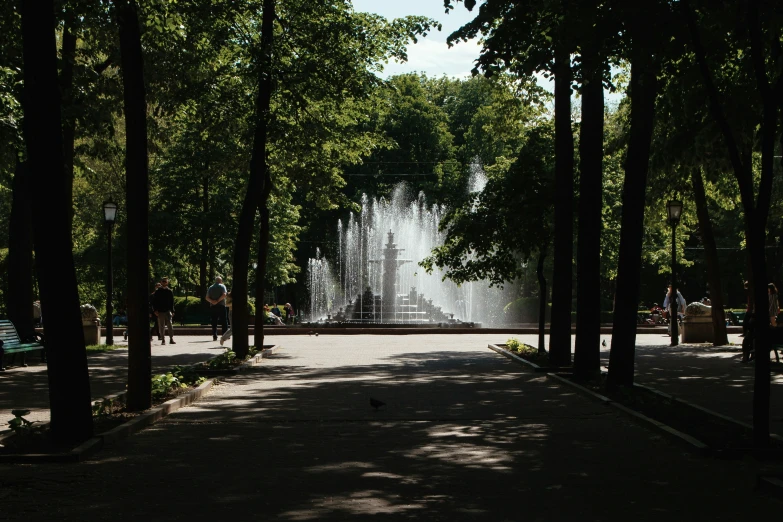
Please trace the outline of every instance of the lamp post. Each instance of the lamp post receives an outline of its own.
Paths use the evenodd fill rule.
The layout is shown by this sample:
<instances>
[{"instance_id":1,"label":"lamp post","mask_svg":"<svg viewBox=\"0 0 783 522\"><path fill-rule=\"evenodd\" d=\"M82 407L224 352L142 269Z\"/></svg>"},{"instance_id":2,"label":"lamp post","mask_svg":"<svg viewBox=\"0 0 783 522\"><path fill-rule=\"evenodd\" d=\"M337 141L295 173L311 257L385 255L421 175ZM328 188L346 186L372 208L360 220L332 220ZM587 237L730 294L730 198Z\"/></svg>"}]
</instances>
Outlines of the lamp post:
<instances>
[{"instance_id":1,"label":"lamp post","mask_svg":"<svg viewBox=\"0 0 783 522\"><path fill-rule=\"evenodd\" d=\"M112 231L117 215L117 204L111 201L108 201L103 203L104 222L107 230L107 281L106 285L107 295L106 307L107 313L106 335L105 342L106 345L113 345L113 309L112 305L113 287L112 250Z\"/></svg>"},{"instance_id":2,"label":"lamp post","mask_svg":"<svg viewBox=\"0 0 783 522\"><path fill-rule=\"evenodd\" d=\"M683 205L681 201L675 200L667 202L667 208L668 220L672 230L672 243L671 280L672 292L669 299L670 313L671 337L671 346L677 346L679 343L678 320L678 305L677 292L676 269L676 227L680 221Z\"/></svg>"}]
</instances>

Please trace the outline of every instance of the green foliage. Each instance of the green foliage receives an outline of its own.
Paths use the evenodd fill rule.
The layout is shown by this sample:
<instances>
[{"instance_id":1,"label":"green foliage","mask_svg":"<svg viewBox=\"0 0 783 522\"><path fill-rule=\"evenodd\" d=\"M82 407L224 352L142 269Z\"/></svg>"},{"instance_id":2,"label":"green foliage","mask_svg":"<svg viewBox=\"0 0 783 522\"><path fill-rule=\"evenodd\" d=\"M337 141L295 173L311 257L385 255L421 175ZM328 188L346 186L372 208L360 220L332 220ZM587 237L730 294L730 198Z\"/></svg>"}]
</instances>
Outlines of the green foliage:
<instances>
[{"instance_id":1,"label":"green foliage","mask_svg":"<svg viewBox=\"0 0 783 522\"><path fill-rule=\"evenodd\" d=\"M86 348L88 354L103 353L115 350L120 346L116 345L97 344L99 345L87 345ZM115 326L114 329L115 331L119 328Z\"/></svg>"},{"instance_id":2,"label":"green foliage","mask_svg":"<svg viewBox=\"0 0 783 522\"><path fill-rule=\"evenodd\" d=\"M104 398L103 400L97 401L92 405L92 411L93 417L107 415L113 412L115 405L117 401L111 398Z\"/></svg>"},{"instance_id":3,"label":"green foliage","mask_svg":"<svg viewBox=\"0 0 783 522\"><path fill-rule=\"evenodd\" d=\"M153 400L161 400L171 393L183 388L187 388L187 384L181 382L179 378L175 376L171 371L165 374L154 375L151 380L152 396Z\"/></svg>"},{"instance_id":4,"label":"green foliage","mask_svg":"<svg viewBox=\"0 0 783 522\"><path fill-rule=\"evenodd\" d=\"M522 343L514 337L507 340L505 347L510 351L518 354L525 359L529 360L534 363L541 366L547 366L549 363L548 353L539 351L538 348Z\"/></svg>"},{"instance_id":5,"label":"green foliage","mask_svg":"<svg viewBox=\"0 0 783 522\"><path fill-rule=\"evenodd\" d=\"M164 374L154 375L151 383L153 400L162 400L171 394L175 394L181 390L193 386L197 386L206 381L206 378L200 377L196 371L191 367L175 366L172 370Z\"/></svg>"},{"instance_id":6,"label":"green foliage","mask_svg":"<svg viewBox=\"0 0 783 522\"><path fill-rule=\"evenodd\" d=\"M222 369L226 369L230 368L234 366L236 361L236 353L229 349L228 348L225 352L213 358L206 362L207 368L214 370Z\"/></svg>"},{"instance_id":7,"label":"green foliage","mask_svg":"<svg viewBox=\"0 0 783 522\"><path fill-rule=\"evenodd\" d=\"M507 340L506 345L509 350L514 352L519 351L520 347L524 346L523 345L522 343L515 338L511 338Z\"/></svg>"},{"instance_id":8,"label":"green foliage","mask_svg":"<svg viewBox=\"0 0 783 522\"><path fill-rule=\"evenodd\" d=\"M441 223L447 234L443 245L437 248L421 264L429 273L436 267L446 268L445 277L459 283L487 278L492 285L501 285L523 275L523 263L529 259L534 251L546 253L552 232L554 147L553 130L550 122L538 122L527 130L524 142L516 160L510 161L500 157L495 165L487 169L488 181L482 192L473 194L461 205L448 210Z\"/></svg>"}]
</instances>

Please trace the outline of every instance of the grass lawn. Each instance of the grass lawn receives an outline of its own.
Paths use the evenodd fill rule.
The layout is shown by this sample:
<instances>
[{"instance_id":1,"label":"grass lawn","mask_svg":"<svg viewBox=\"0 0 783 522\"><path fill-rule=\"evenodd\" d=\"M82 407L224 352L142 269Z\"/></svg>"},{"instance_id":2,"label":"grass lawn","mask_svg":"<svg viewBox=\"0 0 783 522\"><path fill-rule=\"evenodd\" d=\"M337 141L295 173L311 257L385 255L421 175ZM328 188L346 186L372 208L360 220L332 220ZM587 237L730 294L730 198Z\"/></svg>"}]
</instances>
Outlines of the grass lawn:
<instances>
[{"instance_id":1,"label":"grass lawn","mask_svg":"<svg viewBox=\"0 0 783 522\"><path fill-rule=\"evenodd\" d=\"M103 344L99 344L97 345L87 345L86 348L88 354L102 353L114 350L120 347L117 345L111 345L111 346Z\"/></svg>"}]
</instances>

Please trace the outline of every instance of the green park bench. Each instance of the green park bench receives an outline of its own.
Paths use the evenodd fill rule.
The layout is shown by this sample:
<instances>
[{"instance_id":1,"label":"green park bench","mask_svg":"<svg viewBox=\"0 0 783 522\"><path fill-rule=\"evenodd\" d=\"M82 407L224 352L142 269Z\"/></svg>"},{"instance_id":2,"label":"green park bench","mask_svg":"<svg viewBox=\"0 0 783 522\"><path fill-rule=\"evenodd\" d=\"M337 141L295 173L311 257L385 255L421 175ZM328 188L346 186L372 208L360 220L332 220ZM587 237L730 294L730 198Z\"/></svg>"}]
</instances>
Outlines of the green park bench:
<instances>
[{"instance_id":1,"label":"green park bench","mask_svg":"<svg viewBox=\"0 0 783 522\"><path fill-rule=\"evenodd\" d=\"M41 351L42 361L46 361L46 356L42 336L36 334L35 338L22 340L13 324L10 320L0 320L0 371L5 371L3 360L6 354L13 354L22 353L22 365L27 366L24 355L28 352Z\"/></svg>"}]
</instances>

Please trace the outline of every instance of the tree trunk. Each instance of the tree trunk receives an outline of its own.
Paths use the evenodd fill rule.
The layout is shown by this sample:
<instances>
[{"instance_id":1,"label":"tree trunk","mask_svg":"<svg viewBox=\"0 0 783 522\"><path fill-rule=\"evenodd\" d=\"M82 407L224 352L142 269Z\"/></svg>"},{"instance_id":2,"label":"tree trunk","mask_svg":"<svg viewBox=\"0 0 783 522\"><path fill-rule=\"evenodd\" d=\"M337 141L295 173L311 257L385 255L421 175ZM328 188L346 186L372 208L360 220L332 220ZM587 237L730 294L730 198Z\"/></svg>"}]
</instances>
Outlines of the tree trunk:
<instances>
[{"instance_id":1,"label":"tree trunk","mask_svg":"<svg viewBox=\"0 0 783 522\"><path fill-rule=\"evenodd\" d=\"M76 120L73 104L73 74L77 39L74 30L74 15L69 9L66 14L62 38L62 49L61 53L62 65L60 80L63 118L63 147L67 185L67 191L66 196L69 202L67 218L69 229L73 230L73 220L74 216L73 201L74 166L74 155Z\"/></svg>"},{"instance_id":2,"label":"tree trunk","mask_svg":"<svg viewBox=\"0 0 783 522\"><path fill-rule=\"evenodd\" d=\"M17 161L13 183L12 204L9 224L8 289L6 296L6 306L9 318L14 324L21 338L26 339L34 335L34 320L32 308L33 298L33 246L32 219L29 176L26 164Z\"/></svg>"},{"instance_id":3,"label":"tree trunk","mask_svg":"<svg viewBox=\"0 0 783 522\"><path fill-rule=\"evenodd\" d=\"M74 263L71 248L71 233L67 220L55 217L67 215L70 204L66 199L67 183L64 167L60 92L58 86L54 7L53 0L42 0L38 2L21 2L21 19L23 42L24 76L23 96L24 120L23 129L27 150L30 185L43 188L37 193L37 205L42 211L33 213L34 240L42 309L45 325L52 438L57 445L79 443L90 438L93 432L90 385Z\"/></svg>"},{"instance_id":4,"label":"tree trunk","mask_svg":"<svg viewBox=\"0 0 783 522\"><path fill-rule=\"evenodd\" d=\"M574 371L576 376L585 379L596 378L600 373L600 247L602 207L602 187L604 112L604 100L600 57L595 50L585 50L582 56L583 66L586 74L583 80L579 152L580 156L580 166L577 265L577 305Z\"/></svg>"},{"instance_id":5,"label":"tree trunk","mask_svg":"<svg viewBox=\"0 0 783 522\"><path fill-rule=\"evenodd\" d=\"M538 349L539 353L545 353L545 320L547 300L547 288L546 279L544 273L544 263L548 246L546 246L540 250L536 271L539 287L539 303L538 326Z\"/></svg>"},{"instance_id":6,"label":"tree trunk","mask_svg":"<svg viewBox=\"0 0 783 522\"><path fill-rule=\"evenodd\" d=\"M552 305L550 325L550 363L555 366L568 366L571 362L571 310L573 255L573 176L574 164L573 138L571 124L571 94L572 72L570 64L570 53L559 46L556 50L554 74L555 78L555 181L554 192L556 196L554 210L554 247L552 297Z\"/></svg>"},{"instance_id":7,"label":"tree trunk","mask_svg":"<svg viewBox=\"0 0 783 522\"><path fill-rule=\"evenodd\" d=\"M628 149L624 168L625 172L622 197L622 211L618 266L609 368L607 382L609 386L632 386L634 381L635 346L641 272L642 247L644 232L645 197L657 92L657 65L641 47L635 54L632 62L629 94L631 102L630 131Z\"/></svg>"},{"instance_id":8,"label":"tree trunk","mask_svg":"<svg viewBox=\"0 0 783 522\"><path fill-rule=\"evenodd\" d=\"M126 131L126 161L127 240L129 247L127 251L127 288L129 345L128 378L128 408L133 411L145 410L151 406L151 354L148 312L149 259L148 218L149 209L146 98L143 71L143 59L136 2L127 0L116 3L119 31Z\"/></svg>"},{"instance_id":9,"label":"tree trunk","mask_svg":"<svg viewBox=\"0 0 783 522\"><path fill-rule=\"evenodd\" d=\"M202 183L202 213L201 248L199 264L199 285L198 294L202 299L206 294L210 278L208 276L207 264L209 256L209 221L208 217L209 209L209 182L208 175L205 174Z\"/></svg>"},{"instance_id":10,"label":"tree trunk","mask_svg":"<svg viewBox=\"0 0 783 522\"><path fill-rule=\"evenodd\" d=\"M273 31L275 15L275 0L264 0L262 13L261 60L259 67L259 86L256 113L256 124L247 191L240 214L234 258L234 284L232 289L234 326L232 331L234 352L241 359L247 356L249 347L248 308L248 269L255 212L264 202L265 181L268 177L267 152L266 144L272 91L272 63ZM263 295L256 296L257 308L263 306ZM264 321L256 319L256 326ZM263 269L258 266L259 274L263 273Z\"/></svg>"},{"instance_id":11,"label":"tree trunk","mask_svg":"<svg viewBox=\"0 0 783 522\"><path fill-rule=\"evenodd\" d=\"M265 180L265 189L262 195L261 216L259 244L257 259L256 284L256 313L258 318L258 305L263 306L264 300L266 277L266 270L268 254L270 230L269 219L268 199L271 188L271 180L269 176L269 171L267 168ZM255 321L255 345L258 350L263 349L264 333L264 321L262 317L262 321Z\"/></svg>"},{"instance_id":12,"label":"tree trunk","mask_svg":"<svg viewBox=\"0 0 783 522\"><path fill-rule=\"evenodd\" d=\"M725 313L723 305L723 297L717 249L713 231L709 216L705 191L700 167L693 167L691 175L698 220L703 244L709 284L714 336L713 346L720 346L728 344Z\"/></svg>"}]
</instances>

